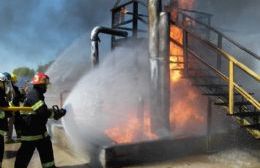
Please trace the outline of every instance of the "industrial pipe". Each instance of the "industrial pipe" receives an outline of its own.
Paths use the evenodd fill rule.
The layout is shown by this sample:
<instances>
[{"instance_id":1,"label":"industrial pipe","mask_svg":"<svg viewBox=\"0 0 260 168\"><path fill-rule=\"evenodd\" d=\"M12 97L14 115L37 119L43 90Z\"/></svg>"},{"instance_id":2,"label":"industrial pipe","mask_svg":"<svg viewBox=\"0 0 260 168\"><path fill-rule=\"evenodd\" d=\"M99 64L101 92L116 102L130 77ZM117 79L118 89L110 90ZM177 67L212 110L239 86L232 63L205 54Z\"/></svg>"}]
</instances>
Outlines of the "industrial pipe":
<instances>
[{"instance_id":1,"label":"industrial pipe","mask_svg":"<svg viewBox=\"0 0 260 168\"><path fill-rule=\"evenodd\" d=\"M148 0L149 24L149 48L150 62L151 84L151 126L154 133L161 137L168 136L170 131L169 110L169 99L170 101L169 88L169 41L170 43L169 36L169 14L163 12L160 17L161 5L161 0Z\"/></svg>"},{"instance_id":2,"label":"industrial pipe","mask_svg":"<svg viewBox=\"0 0 260 168\"><path fill-rule=\"evenodd\" d=\"M97 65L99 62L99 50L98 43L100 40L98 36L100 32L101 33L108 34L117 36L126 37L128 36L128 32L126 31L119 30L105 27L99 26L97 26L92 30L91 35L91 55L92 63L93 65Z\"/></svg>"},{"instance_id":3,"label":"industrial pipe","mask_svg":"<svg viewBox=\"0 0 260 168\"><path fill-rule=\"evenodd\" d=\"M160 120L166 131L170 131L170 70L169 65L170 45L170 13L166 12L161 12L160 14L159 27L159 57L158 61L159 65L159 84L158 93L160 97L161 101L161 106L160 110L161 112L161 116Z\"/></svg>"}]
</instances>

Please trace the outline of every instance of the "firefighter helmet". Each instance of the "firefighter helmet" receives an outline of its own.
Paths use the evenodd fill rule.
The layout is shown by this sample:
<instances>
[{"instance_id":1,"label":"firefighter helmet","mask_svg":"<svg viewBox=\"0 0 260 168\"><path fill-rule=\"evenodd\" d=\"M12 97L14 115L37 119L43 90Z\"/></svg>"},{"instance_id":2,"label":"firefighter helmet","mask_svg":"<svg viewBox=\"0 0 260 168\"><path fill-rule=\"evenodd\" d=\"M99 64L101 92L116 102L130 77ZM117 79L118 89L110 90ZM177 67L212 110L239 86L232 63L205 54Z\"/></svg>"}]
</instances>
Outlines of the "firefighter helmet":
<instances>
[{"instance_id":1,"label":"firefighter helmet","mask_svg":"<svg viewBox=\"0 0 260 168\"><path fill-rule=\"evenodd\" d=\"M8 80L11 80L11 76L10 73L6 72L2 73L5 75Z\"/></svg>"},{"instance_id":2,"label":"firefighter helmet","mask_svg":"<svg viewBox=\"0 0 260 168\"><path fill-rule=\"evenodd\" d=\"M6 84L4 83L8 82L8 80L5 74L4 73L0 73L0 89L5 89Z\"/></svg>"},{"instance_id":3,"label":"firefighter helmet","mask_svg":"<svg viewBox=\"0 0 260 168\"><path fill-rule=\"evenodd\" d=\"M0 73L0 81L3 82L7 82L8 80L8 79L4 73Z\"/></svg>"},{"instance_id":4,"label":"firefighter helmet","mask_svg":"<svg viewBox=\"0 0 260 168\"><path fill-rule=\"evenodd\" d=\"M31 83L34 85L44 84L47 85L49 84L49 79L48 75L44 74L46 73L39 72L37 73L36 73L32 79Z\"/></svg>"},{"instance_id":5,"label":"firefighter helmet","mask_svg":"<svg viewBox=\"0 0 260 168\"><path fill-rule=\"evenodd\" d=\"M13 73L11 73L11 81L13 82L17 82L17 76Z\"/></svg>"}]
</instances>

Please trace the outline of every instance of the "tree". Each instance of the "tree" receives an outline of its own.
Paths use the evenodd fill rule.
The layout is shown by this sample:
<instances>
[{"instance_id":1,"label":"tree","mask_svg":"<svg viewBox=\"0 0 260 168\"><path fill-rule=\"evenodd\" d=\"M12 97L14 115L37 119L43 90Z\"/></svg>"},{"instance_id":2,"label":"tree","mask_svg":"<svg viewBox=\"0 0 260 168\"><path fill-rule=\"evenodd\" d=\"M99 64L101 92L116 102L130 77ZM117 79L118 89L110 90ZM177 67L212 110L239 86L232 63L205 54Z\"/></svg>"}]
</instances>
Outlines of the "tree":
<instances>
[{"instance_id":1,"label":"tree","mask_svg":"<svg viewBox=\"0 0 260 168\"><path fill-rule=\"evenodd\" d=\"M14 68L13 73L18 76L16 77L19 79L21 77L25 77L32 78L35 73L35 71L34 70L27 67L19 67L15 69Z\"/></svg>"}]
</instances>

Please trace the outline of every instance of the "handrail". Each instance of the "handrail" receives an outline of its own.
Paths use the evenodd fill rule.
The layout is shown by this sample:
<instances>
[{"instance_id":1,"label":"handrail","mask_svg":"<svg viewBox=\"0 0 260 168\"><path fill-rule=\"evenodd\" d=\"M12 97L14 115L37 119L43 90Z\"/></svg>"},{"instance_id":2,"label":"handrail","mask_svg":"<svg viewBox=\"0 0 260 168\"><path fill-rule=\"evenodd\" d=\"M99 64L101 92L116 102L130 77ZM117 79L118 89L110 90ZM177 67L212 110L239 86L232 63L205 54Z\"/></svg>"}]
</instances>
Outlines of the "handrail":
<instances>
[{"instance_id":1,"label":"handrail","mask_svg":"<svg viewBox=\"0 0 260 168\"><path fill-rule=\"evenodd\" d=\"M186 32L201 42L212 48L214 50L222 57L225 57L229 62L229 75L228 77L222 73L220 71L209 65L208 66L216 72L224 81L228 82L229 86L228 88L229 90L229 94L228 92L229 97L228 104L229 114L233 114L234 112L234 90L235 90L239 93L257 109L260 110L260 102L258 101L244 89L240 86L234 81L234 66L238 67L240 69L253 78L257 81L259 82L260 80L260 75L255 72L251 69L242 63L238 61L235 57L223 50L219 48L210 42L205 40L191 32L186 28L182 26L178 25L180 27ZM201 59L199 60L203 62L203 63L207 65L207 63ZM191 51L187 46L188 52L192 52ZM192 54L194 55L194 51Z\"/></svg>"},{"instance_id":2,"label":"handrail","mask_svg":"<svg viewBox=\"0 0 260 168\"><path fill-rule=\"evenodd\" d=\"M224 38L231 43L245 52L249 54L253 57L259 60L260 60L260 56L259 56L245 47L240 44L232 39L226 35L222 33L216 29L196 19L181 11L178 11L178 14L180 14L187 18L188 18L196 22L196 23L206 27L207 28L212 31L219 35L220 35Z\"/></svg>"},{"instance_id":3,"label":"handrail","mask_svg":"<svg viewBox=\"0 0 260 168\"><path fill-rule=\"evenodd\" d=\"M189 32L186 28L182 29L191 35L198 40L202 42L216 51L221 55L219 56L225 57L229 62L229 77L227 77L223 74L220 76L224 77L222 76L224 75L227 82L228 79L229 89L229 113L232 114L234 113L234 89L237 91L258 110L260 110L260 102L258 101L251 95L240 86L234 81L234 65L238 67L238 68L242 70L250 76L259 82L260 80L260 75L258 74L242 63L240 62L231 55L224 51L225 50L220 49L211 43L199 37L193 33Z\"/></svg>"}]
</instances>

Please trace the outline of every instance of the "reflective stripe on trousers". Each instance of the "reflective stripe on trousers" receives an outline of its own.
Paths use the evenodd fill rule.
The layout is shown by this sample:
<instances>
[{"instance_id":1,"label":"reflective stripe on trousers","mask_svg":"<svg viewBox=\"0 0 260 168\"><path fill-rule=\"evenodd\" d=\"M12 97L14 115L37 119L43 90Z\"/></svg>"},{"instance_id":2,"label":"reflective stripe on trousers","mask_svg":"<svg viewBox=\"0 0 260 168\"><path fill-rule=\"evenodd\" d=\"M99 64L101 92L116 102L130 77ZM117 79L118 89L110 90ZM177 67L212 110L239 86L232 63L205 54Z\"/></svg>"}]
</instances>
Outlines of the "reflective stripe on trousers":
<instances>
[{"instance_id":1,"label":"reflective stripe on trousers","mask_svg":"<svg viewBox=\"0 0 260 168\"><path fill-rule=\"evenodd\" d=\"M5 117L5 112L4 111L0 111L0 119L4 119Z\"/></svg>"},{"instance_id":2,"label":"reflective stripe on trousers","mask_svg":"<svg viewBox=\"0 0 260 168\"><path fill-rule=\"evenodd\" d=\"M42 163L42 167L45 168L49 168L54 166L55 165L54 161L50 161L52 162Z\"/></svg>"},{"instance_id":3,"label":"reflective stripe on trousers","mask_svg":"<svg viewBox=\"0 0 260 168\"><path fill-rule=\"evenodd\" d=\"M46 132L43 134L31 136L21 136L21 140L24 141L33 141L40 140L48 136L48 133Z\"/></svg>"},{"instance_id":4,"label":"reflective stripe on trousers","mask_svg":"<svg viewBox=\"0 0 260 168\"><path fill-rule=\"evenodd\" d=\"M6 131L0 130L0 135L3 136L6 134Z\"/></svg>"}]
</instances>

